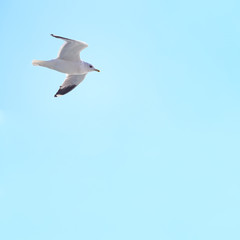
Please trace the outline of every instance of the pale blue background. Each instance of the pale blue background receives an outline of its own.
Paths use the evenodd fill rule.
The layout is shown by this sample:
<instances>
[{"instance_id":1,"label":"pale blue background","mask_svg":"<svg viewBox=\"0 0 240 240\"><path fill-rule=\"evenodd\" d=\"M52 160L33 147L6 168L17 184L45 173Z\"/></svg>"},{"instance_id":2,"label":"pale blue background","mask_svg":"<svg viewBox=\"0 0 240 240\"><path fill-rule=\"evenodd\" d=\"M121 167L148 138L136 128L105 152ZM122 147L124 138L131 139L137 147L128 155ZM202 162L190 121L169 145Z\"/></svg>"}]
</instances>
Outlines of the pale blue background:
<instances>
[{"instance_id":1,"label":"pale blue background","mask_svg":"<svg viewBox=\"0 0 240 240\"><path fill-rule=\"evenodd\" d=\"M0 240L58 240L73 239L96 240L131 240L135 239L186 240L240 239L240 86L240 32L239 1L230 0L206 1L173 1L56 1L5 1L1 5L0 15L1 47L0 65L1 70L0 105ZM48 60L55 57L63 41L49 37L51 33L88 42L89 47L82 52L82 58L100 69L101 73L90 73L81 85L68 94L60 98L53 97L64 79L64 74L31 65L32 59Z\"/></svg>"}]
</instances>

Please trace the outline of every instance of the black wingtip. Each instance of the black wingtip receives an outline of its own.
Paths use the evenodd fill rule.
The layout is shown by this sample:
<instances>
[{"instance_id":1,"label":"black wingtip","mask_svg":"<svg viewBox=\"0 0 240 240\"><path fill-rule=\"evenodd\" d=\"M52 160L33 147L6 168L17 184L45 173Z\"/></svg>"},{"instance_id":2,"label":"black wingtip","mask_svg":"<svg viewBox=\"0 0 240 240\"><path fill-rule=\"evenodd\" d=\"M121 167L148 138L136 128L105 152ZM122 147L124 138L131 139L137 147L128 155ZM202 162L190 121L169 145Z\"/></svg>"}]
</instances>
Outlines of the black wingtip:
<instances>
[{"instance_id":1,"label":"black wingtip","mask_svg":"<svg viewBox=\"0 0 240 240\"><path fill-rule=\"evenodd\" d=\"M61 88L63 87L60 87L58 91L55 95L55 97L56 97L64 95L69 92L73 90L77 85L70 85L66 87Z\"/></svg>"},{"instance_id":2,"label":"black wingtip","mask_svg":"<svg viewBox=\"0 0 240 240\"><path fill-rule=\"evenodd\" d=\"M57 38L62 39L66 41L70 41L68 40L72 41L76 41L68 38L67 38L59 36L52 34L50 34L51 36Z\"/></svg>"}]
</instances>

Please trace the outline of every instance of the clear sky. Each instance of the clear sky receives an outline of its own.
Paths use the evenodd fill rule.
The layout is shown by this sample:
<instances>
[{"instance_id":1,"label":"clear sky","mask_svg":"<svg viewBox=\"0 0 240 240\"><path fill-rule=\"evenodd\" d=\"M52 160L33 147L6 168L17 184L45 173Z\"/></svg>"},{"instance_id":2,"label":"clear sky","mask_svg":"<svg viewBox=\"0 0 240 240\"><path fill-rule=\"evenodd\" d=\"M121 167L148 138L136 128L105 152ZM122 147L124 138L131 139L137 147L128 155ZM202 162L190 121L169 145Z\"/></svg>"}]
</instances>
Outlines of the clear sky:
<instances>
[{"instance_id":1,"label":"clear sky","mask_svg":"<svg viewBox=\"0 0 240 240\"><path fill-rule=\"evenodd\" d=\"M59 1L10 1L1 2L0 15L1 39L0 138L0 240L64 240L68 239L99 240L211 240L240 239L240 95L240 25L240 3L236 0L210 0L108 1ZM33 59L48 60L56 57L62 41L51 37L50 33L87 42L90 46L81 53L81 58L102 71L90 73L76 89L59 99L53 97L64 79L64 74L31 65Z\"/></svg>"}]
</instances>

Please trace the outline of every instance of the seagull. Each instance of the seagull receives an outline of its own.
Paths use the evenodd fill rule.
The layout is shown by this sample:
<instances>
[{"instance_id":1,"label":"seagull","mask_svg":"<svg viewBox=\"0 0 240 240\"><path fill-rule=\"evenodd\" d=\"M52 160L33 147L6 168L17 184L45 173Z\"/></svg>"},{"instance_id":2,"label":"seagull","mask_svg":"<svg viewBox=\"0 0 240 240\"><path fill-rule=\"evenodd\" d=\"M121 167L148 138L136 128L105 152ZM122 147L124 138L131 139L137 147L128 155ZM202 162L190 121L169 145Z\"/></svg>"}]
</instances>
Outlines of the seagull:
<instances>
[{"instance_id":1,"label":"seagull","mask_svg":"<svg viewBox=\"0 0 240 240\"><path fill-rule=\"evenodd\" d=\"M88 72L96 71L100 73L100 70L96 69L93 65L83 61L80 58L80 52L88 46L88 44L82 41L78 41L63 37L51 34L52 37L58 38L64 40L65 42L60 49L57 59L48 60L50 61L33 60L32 63L35 66L40 66L49 68L67 74L66 78L54 97L58 97L64 95L72 90L83 81Z\"/></svg>"}]
</instances>

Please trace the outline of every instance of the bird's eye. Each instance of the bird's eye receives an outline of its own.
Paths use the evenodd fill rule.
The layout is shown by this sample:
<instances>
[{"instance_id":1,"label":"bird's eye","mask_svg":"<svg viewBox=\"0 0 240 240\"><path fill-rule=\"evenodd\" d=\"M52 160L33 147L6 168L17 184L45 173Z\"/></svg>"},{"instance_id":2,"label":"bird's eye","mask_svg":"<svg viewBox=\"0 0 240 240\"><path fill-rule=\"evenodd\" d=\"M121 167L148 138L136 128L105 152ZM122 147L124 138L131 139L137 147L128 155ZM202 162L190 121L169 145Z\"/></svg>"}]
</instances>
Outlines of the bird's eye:
<instances>
[{"instance_id":1,"label":"bird's eye","mask_svg":"<svg viewBox=\"0 0 240 240\"><path fill-rule=\"evenodd\" d=\"M90 69L91 68L94 66L90 65Z\"/></svg>"}]
</instances>

